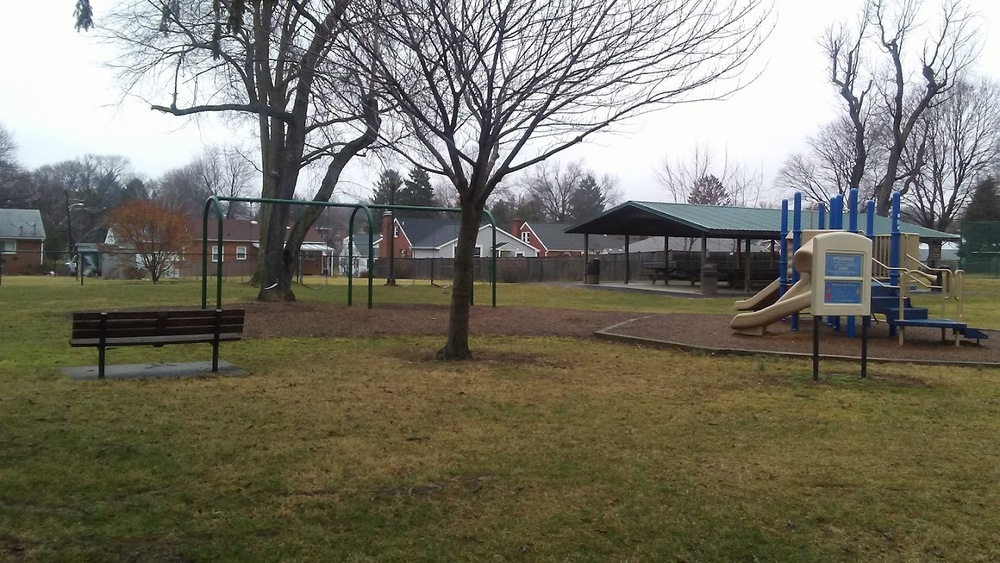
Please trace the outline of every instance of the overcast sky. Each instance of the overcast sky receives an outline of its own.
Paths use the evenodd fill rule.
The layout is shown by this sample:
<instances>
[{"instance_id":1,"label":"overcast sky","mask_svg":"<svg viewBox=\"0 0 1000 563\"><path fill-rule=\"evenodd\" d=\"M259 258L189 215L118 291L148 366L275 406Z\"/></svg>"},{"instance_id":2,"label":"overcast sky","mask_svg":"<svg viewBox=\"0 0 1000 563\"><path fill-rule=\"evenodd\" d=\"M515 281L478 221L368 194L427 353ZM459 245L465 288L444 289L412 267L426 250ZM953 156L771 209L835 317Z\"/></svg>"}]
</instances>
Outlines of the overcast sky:
<instances>
[{"instance_id":1,"label":"overcast sky","mask_svg":"<svg viewBox=\"0 0 1000 563\"><path fill-rule=\"evenodd\" d=\"M73 31L73 0L33 0L29 2L6 2L0 24L0 77L0 122L13 133L22 165L32 168L88 154L119 154L130 158L136 171L153 178L191 161L206 144L232 142L232 134L224 129L154 112L141 100L124 98L110 71L101 66L110 53L90 35ZM831 23L854 20L861 0L775 0L776 26L755 64L765 69L759 80L727 101L677 106L621 126L619 133L599 136L561 160L584 159L584 164L599 174L610 173L617 177L626 199L669 200L669 194L656 182L654 168L667 154L685 156L699 143L763 171L765 186L770 186L782 161L789 153L802 150L804 138L832 119L840 109L839 100L826 81L826 62L816 41ZM969 0L967 5L983 16L981 26L984 49L976 72L1000 79L1000 0ZM344 186L347 192L366 195L378 172L356 166L350 175L355 186ZM99 24L100 9L115 0L94 0ZM767 199L776 200L787 194L771 193Z\"/></svg>"}]
</instances>

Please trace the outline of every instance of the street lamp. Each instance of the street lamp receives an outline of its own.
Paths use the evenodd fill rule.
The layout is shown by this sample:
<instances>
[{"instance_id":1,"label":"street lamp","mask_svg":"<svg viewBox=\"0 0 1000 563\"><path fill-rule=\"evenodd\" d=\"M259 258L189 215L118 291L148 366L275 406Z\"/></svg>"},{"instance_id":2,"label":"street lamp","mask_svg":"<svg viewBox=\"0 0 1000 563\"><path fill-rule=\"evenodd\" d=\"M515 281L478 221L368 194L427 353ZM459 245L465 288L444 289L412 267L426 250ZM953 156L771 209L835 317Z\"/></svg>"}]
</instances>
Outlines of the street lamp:
<instances>
[{"instance_id":1,"label":"street lamp","mask_svg":"<svg viewBox=\"0 0 1000 563\"><path fill-rule=\"evenodd\" d=\"M74 246L72 226L71 211L73 209L85 207L82 202L78 202L70 203L68 190L64 190L66 205L67 226L68 238L68 251L71 257L74 250ZM77 260L76 275L79 276L81 285L83 284L82 261L79 251L77 249L76 256Z\"/></svg>"}]
</instances>

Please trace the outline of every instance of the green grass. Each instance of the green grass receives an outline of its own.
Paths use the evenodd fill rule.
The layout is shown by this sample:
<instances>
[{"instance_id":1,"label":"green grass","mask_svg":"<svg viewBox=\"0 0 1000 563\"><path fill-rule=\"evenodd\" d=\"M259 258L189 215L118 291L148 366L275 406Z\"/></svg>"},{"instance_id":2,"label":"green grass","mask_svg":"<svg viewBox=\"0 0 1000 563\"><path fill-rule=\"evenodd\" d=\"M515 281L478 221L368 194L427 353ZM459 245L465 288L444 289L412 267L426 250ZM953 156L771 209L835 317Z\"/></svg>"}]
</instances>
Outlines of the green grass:
<instances>
[{"instance_id":1,"label":"green grass","mask_svg":"<svg viewBox=\"0 0 1000 563\"><path fill-rule=\"evenodd\" d=\"M88 282L81 288L62 279L4 278L0 291L0 559L83 560L656 560L709 561L754 560L996 560L997 547L1000 413L1000 381L995 370L873 364L869 381L857 379L857 365L824 363L824 381L813 384L810 363L766 358L722 358L585 340L541 338L477 339L475 362L443 363L430 359L442 338L346 339L277 338L225 344L223 358L252 370L250 377L75 383L58 374L59 367L94 363L94 351L68 349L69 311L110 307L198 304L199 287L192 283ZM529 284L500 286L500 304L652 311L724 311L727 300L684 299ZM443 289L417 286L377 287L376 302L447 302ZM203 358L205 347L115 350L115 361ZM988 296L997 281L970 280L985 326L1000 326ZM296 290L300 300L345 301L345 287L317 284ZM227 302L252 300L253 288L226 284Z\"/></svg>"}]
</instances>

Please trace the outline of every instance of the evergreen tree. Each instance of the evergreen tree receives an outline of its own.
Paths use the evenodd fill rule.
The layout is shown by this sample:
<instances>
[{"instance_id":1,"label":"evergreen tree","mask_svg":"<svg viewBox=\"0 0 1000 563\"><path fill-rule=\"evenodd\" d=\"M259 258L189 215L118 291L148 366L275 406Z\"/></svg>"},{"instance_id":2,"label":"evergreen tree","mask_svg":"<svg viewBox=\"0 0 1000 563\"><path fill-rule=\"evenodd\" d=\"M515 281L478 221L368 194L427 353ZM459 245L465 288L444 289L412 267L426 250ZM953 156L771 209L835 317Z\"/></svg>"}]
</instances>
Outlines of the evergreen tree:
<instances>
[{"instance_id":1,"label":"evergreen tree","mask_svg":"<svg viewBox=\"0 0 1000 563\"><path fill-rule=\"evenodd\" d=\"M988 177L979 182L975 187L970 201L966 209L963 222L1000 221L1000 187L996 178Z\"/></svg>"},{"instance_id":2,"label":"evergreen tree","mask_svg":"<svg viewBox=\"0 0 1000 563\"><path fill-rule=\"evenodd\" d=\"M607 203L607 190L599 184L593 174L586 174L580 181L576 189L570 196L570 220L575 221L581 221L597 215L603 212Z\"/></svg>"},{"instance_id":3,"label":"evergreen tree","mask_svg":"<svg viewBox=\"0 0 1000 563\"><path fill-rule=\"evenodd\" d=\"M702 204L722 206L728 206L732 205L732 198L720 180L712 174L708 174L696 180L688 197L688 203L695 204Z\"/></svg>"},{"instance_id":4,"label":"evergreen tree","mask_svg":"<svg viewBox=\"0 0 1000 563\"><path fill-rule=\"evenodd\" d=\"M403 184L403 180L397 170L391 169L386 169L380 176L378 181L373 190L372 203L377 204L390 204L394 203L399 204L400 189Z\"/></svg>"},{"instance_id":5,"label":"evergreen tree","mask_svg":"<svg viewBox=\"0 0 1000 563\"><path fill-rule=\"evenodd\" d=\"M407 205L429 207L439 206L428 173L420 168L412 168L401 190L397 193L396 200L397 205ZM427 212L400 210L396 216L405 217L428 217L432 216Z\"/></svg>"}]
</instances>

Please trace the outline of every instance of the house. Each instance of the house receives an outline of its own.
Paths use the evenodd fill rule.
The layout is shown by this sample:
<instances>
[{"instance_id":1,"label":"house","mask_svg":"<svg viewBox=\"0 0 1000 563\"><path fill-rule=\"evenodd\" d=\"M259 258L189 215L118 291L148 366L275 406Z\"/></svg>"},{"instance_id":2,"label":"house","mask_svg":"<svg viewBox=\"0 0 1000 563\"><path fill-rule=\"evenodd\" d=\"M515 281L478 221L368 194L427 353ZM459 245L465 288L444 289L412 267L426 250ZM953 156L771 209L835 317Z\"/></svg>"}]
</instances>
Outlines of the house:
<instances>
[{"instance_id":1,"label":"house","mask_svg":"<svg viewBox=\"0 0 1000 563\"><path fill-rule=\"evenodd\" d=\"M379 258L386 258L391 254L401 258L455 258L459 228L459 221L433 218L398 218L393 222L388 213L383 220L383 234L378 253ZM496 248L498 257L537 257L539 253L537 249L514 235L498 228L496 232ZM487 222L480 226L477 237L475 255L483 257L492 256L492 228Z\"/></svg>"},{"instance_id":2,"label":"house","mask_svg":"<svg viewBox=\"0 0 1000 563\"><path fill-rule=\"evenodd\" d=\"M43 273L44 242L46 235L40 211L32 209L0 209L0 260L3 273L8 275L31 274L38 274Z\"/></svg>"},{"instance_id":3,"label":"house","mask_svg":"<svg viewBox=\"0 0 1000 563\"><path fill-rule=\"evenodd\" d=\"M519 219L514 219L511 229L511 234L518 238L523 242L536 248L540 257L578 257L583 255L584 249L584 236L579 234L572 234L564 232L571 225L558 223L525 222ZM623 246L623 240L619 237L604 235L595 235L590 238L588 247L591 254L601 254L612 248L617 248Z\"/></svg>"},{"instance_id":4,"label":"house","mask_svg":"<svg viewBox=\"0 0 1000 563\"><path fill-rule=\"evenodd\" d=\"M341 245L341 251L337 258L337 272L341 275L347 275L349 271L352 276L360 276L362 272L366 271L368 267L369 246L367 233L355 233L353 241L348 237L344 238ZM372 254L378 257L380 250L381 236L377 236L373 238L372 247Z\"/></svg>"},{"instance_id":5,"label":"house","mask_svg":"<svg viewBox=\"0 0 1000 563\"><path fill-rule=\"evenodd\" d=\"M222 247L221 252L222 270L223 276L249 276L253 274L258 258L260 229L256 220L242 219L224 219L222 227ZM333 249L329 247L317 230L311 227L307 232L301 247L297 266L299 275L326 275L330 273L334 255ZM203 262L202 245L202 219L191 219L189 229L192 234L192 244L184 251L184 259L179 265L180 275L191 276L200 276ZM220 259L217 224L216 220L209 220L208 236L209 269L214 275Z\"/></svg>"}]
</instances>

